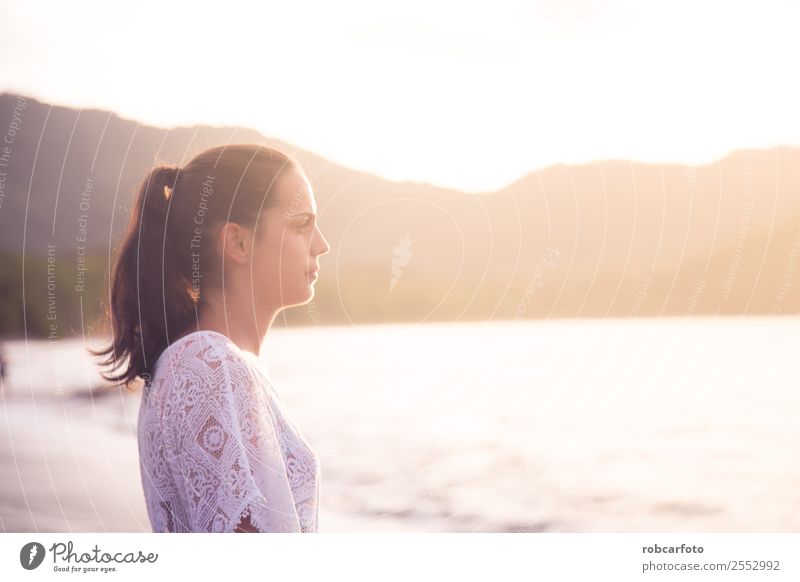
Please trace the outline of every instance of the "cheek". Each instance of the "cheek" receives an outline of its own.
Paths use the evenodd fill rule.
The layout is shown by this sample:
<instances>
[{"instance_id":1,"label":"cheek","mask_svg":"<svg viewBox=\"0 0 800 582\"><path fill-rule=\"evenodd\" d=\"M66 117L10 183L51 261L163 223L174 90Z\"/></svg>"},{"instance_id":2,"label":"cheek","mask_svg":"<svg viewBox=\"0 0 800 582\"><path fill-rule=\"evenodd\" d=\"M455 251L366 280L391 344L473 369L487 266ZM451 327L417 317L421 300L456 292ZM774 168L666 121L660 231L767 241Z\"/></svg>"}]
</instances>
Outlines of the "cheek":
<instances>
[{"instance_id":1,"label":"cheek","mask_svg":"<svg viewBox=\"0 0 800 582\"><path fill-rule=\"evenodd\" d=\"M278 273L281 259L280 253L281 241L280 236L276 237L267 236L259 244L253 255L253 275L255 280L259 282L274 280Z\"/></svg>"},{"instance_id":2,"label":"cheek","mask_svg":"<svg viewBox=\"0 0 800 582\"><path fill-rule=\"evenodd\" d=\"M290 229L286 229L281 233L274 230L272 236L267 235L260 243L257 251L254 255L253 271L255 284L263 284L278 281L295 281L299 275L304 275L309 265L309 251L310 237L298 232L294 232Z\"/></svg>"},{"instance_id":3,"label":"cheek","mask_svg":"<svg viewBox=\"0 0 800 582\"><path fill-rule=\"evenodd\" d=\"M304 272L308 269L309 244L308 237L301 233L292 233L287 231L283 244L281 255L281 267L284 272L295 272L299 271Z\"/></svg>"}]
</instances>

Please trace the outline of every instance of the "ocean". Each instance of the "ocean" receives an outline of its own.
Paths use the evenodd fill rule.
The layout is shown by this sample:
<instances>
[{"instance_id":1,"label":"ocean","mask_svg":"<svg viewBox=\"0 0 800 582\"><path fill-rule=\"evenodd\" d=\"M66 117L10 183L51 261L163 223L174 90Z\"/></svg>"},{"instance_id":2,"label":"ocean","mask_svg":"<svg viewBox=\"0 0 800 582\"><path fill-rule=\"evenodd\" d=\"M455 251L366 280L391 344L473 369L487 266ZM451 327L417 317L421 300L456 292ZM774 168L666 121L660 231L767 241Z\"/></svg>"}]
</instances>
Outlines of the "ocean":
<instances>
[{"instance_id":1,"label":"ocean","mask_svg":"<svg viewBox=\"0 0 800 582\"><path fill-rule=\"evenodd\" d=\"M286 328L272 328L263 346L262 361L289 414L319 456L322 468L320 531L495 532L800 532L800 384L797 371L800 321L795 317L753 318L633 318ZM2 531L115 532L150 531L141 488L136 440L139 394L92 395L100 377L84 349L83 338L54 341L6 341L9 373L3 384L0 438L0 527Z\"/></svg>"}]
</instances>

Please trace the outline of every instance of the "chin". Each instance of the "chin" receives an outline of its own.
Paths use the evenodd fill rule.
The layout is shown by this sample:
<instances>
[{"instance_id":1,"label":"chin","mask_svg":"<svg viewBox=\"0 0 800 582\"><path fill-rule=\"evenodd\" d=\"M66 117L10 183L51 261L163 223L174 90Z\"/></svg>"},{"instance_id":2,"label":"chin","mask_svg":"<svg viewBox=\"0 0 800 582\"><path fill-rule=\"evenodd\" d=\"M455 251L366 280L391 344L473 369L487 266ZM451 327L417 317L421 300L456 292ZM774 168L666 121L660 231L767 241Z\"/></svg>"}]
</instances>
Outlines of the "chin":
<instances>
[{"instance_id":1,"label":"chin","mask_svg":"<svg viewBox=\"0 0 800 582\"><path fill-rule=\"evenodd\" d=\"M310 288L306 290L293 297L285 303L285 307L289 307L305 305L309 303L314 297L314 291L313 287L308 287Z\"/></svg>"}]
</instances>

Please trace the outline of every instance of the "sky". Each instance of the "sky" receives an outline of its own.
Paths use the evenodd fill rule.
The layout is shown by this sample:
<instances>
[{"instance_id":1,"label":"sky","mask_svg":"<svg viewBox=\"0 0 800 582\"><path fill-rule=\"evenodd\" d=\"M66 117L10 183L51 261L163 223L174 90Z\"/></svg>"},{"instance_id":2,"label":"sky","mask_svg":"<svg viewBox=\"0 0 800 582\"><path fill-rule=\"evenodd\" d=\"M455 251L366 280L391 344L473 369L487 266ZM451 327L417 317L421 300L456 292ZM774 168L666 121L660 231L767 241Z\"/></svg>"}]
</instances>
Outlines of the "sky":
<instances>
[{"instance_id":1,"label":"sky","mask_svg":"<svg viewBox=\"0 0 800 582\"><path fill-rule=\"evenodd\" d=\"M789 0L706 2L591 1L587 0L462 2L406 1L401 3L340 1L224 2L57 2L0 0L0 91L20 93L60 105L108 109L141 122L163 126L200 124L248 126L349 167L391 179L423 182L474 192L498 190L529 172L557 163L580 163L615 158L655 162L707 163L735 149L800 144L800 76L795 72L800 48L800 3Z\"/></svg>"}]
</instances>

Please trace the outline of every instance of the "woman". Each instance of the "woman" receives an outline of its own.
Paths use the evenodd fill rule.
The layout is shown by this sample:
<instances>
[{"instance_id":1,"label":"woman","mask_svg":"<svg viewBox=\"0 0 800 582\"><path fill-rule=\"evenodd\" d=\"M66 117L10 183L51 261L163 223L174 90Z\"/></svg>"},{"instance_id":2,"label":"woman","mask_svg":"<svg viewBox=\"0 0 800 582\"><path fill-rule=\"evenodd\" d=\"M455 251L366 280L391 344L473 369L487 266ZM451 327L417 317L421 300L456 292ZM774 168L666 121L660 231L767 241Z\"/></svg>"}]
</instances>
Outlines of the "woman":
<instances>
[{"instance_id":1,"label":"woman","mask_svg":"<svg viewBox=\"0 0 800 582\"><path fill-rule=\"evenodd\" d=\"M312 450L288 417L258 357L264 337L280 310L309 302L313 296L319 257L330 249L316 222L316 203L308 181L297 162L277 150L255 145L232 145L213 148L199 154L183 167L160 166L153 169L143 182L113 270L110 309L114 335L112 344L94 355L109 356L101 363L123 371L106 379L129 384L137 378L145 380L138 427L141 476L150 520L155 532L316 532L319 500L319 464Z\"/></svg>"}]
</instances>

